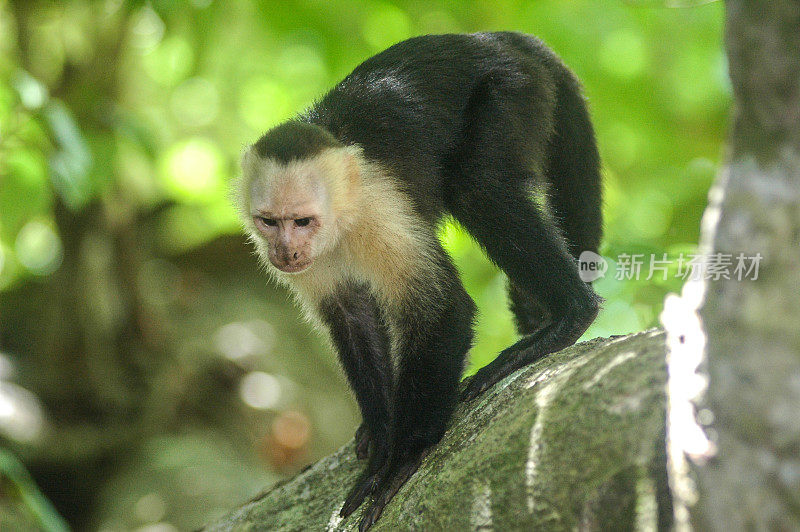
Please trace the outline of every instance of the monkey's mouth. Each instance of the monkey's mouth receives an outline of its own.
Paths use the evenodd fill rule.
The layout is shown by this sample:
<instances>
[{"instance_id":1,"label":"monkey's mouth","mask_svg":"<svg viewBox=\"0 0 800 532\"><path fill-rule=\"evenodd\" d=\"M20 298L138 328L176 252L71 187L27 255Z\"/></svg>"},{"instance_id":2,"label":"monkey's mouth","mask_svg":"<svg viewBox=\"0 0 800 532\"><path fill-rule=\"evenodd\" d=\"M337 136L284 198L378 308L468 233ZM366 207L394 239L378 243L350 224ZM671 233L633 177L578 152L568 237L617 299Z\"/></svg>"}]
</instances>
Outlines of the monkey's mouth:
<instances>
[{"instance_id":1,"label":"monkey's mouth","mask_svg":"<svg viewBox=\"0 0 800 532\"><path fill-rule=\"evenodd\" d=\"M294 264L290 264L281 266L274 266L279 270L286 273L298 273L306 269L311 265L312 261L306 261L306 262Z\"/></svg>"}]
</instances>

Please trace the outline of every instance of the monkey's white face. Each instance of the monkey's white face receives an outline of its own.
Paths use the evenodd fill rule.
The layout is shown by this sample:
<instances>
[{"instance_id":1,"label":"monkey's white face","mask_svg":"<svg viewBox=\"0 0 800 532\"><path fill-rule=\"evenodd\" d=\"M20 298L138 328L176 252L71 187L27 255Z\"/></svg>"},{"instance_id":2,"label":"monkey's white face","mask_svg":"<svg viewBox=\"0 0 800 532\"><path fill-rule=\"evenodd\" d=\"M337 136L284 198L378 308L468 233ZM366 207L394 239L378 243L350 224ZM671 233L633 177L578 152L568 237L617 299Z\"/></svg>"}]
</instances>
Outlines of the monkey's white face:
<instances>
[{"instance_id":1,"label":"monkey's white face","mask_svg":"<svg viewBox=\"0 0 800 532\"><path fill-rule=\"evenodd\" d=\"M321 191L315 191L307 187L290 186L288 182L274 183L265 187L263 182L254 181L251 191L251 214L254 227L266 245L267 257L272 265L279 270L288 273L298 273L309 267L315 259L319 250L317 239L324 231L326 219Z\"/></svg>"},{"instance_id":2,"label":"monkey's white face","mask_svg":"<svg viewBox=\"0 0 800 532\"><path fill-rule=\"evenodd\" d=\"M314 238L320 227L319 217L315 215L307 216L293 214L287 217L278 217L270 213L259 213L253 217L254 224L259 232L263 235L268 245L268 258L272 265L285 273L298 273L309 267L314 260L313 245Z\"/></svg>"},{"instance_id":3,"label":"monkey's white face","mask_svg":"<svg viewBox=\"0 0 800 532\"><path fill-rule=\"evenodd\" d=\"M319 256L336 245L338 238L336 221L330 193L326 184L329 172L339 170L317 160L298 161L285 164L259 158L251 154L246 154L243 163L244 176L250 187L246 191L247 211L242 213L250 218L247 223L256 242L259 253L281 272L293 274L299 273L310 267Z\"/></svg>"}]
</instances>

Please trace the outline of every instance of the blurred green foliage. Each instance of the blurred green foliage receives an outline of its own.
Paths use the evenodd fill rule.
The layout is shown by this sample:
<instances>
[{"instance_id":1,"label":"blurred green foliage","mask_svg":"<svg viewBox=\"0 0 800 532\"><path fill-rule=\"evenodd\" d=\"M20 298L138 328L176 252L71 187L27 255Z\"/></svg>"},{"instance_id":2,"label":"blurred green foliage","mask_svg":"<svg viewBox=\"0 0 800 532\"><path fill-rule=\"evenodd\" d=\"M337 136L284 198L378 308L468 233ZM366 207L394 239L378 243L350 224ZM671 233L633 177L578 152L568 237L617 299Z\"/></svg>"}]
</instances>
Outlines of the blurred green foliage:
<instances>
[{"instance_id":1,"label":"blurred green foliage","mask_svg":"<svg viewBox=\"0 0 800 532\"><path fill-rule=\"evenodd\" d=\"M136 210L166 204L155 237L162 249L175 253L198 246L222 234L239 231L226 195L227 182L238 172L237 157L242 147L268 128L298 112L365 58L404 38L423 33L517 30L536 34L557 51L583 81L596 126L605 172L605 256L613 258L622 253L676 253L694 249L706 193L720 161L730 95L721 40L722 3L680 9L580 0L426 2L274 1L213 2L209 0L134 2L108 1L30 2L37 40L22 50L15 38L18 29L8 4L0 7L0 291L31 275L46 275L58 268L62 253L54 212L56 201L75 212L94 200ZM472 361L480 366L514 338L514 332L506 306L503 279L462 231L448 226L442 234L482 312ZM596 285L608 304L588 336L629 332L655 324L665 292L679 290L681 279L624 281L607 276ZM64 64L88 62L100 47L111 47L109 71L117 86L110 99L85 102L81 109L69 109L63 102ZM86 120L108 128L85 127Z\"/></svg>"},{"instance_id":2,"label":"blurred green foliage","mask_svg":"<svg viewBox=\"0 0 800 532\"><path fill-rule=\"evenodd\" d=\"M27 530L34 529L46 532L67 532L69 528L66 522L60 517L51 504L41 493L20 461L12 454L6 450L0 448L0 491L3 495L0 499L0 528L7 530Z\"/></svg>"}]
</instances>

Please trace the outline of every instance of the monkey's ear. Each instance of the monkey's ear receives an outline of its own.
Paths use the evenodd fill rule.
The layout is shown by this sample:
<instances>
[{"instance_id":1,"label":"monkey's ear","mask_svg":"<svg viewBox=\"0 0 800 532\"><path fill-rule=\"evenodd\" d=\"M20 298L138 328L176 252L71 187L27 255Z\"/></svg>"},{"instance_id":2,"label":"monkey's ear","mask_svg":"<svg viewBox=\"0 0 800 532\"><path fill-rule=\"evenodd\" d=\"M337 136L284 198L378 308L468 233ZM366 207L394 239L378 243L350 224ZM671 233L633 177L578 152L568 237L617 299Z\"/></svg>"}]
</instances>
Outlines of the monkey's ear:
<instances>
[{"instance_id":1,"label":"monkey's ear","mask_svg":"<svg viewBox=\"0 0 800 532\"><path fill-rule=\"evenodd\" d=\"M348 183L353 187L359 186L361 182L361 178L363 155L361 148L357 146L348 146L344 148L345 156L344 154L345 170Z\"/></svg>"},{"instance_id":2,"label":"monkey's ear","mask_svg":"<svg viewBox=\"0 0 800 532\"><path fill-rule=\"evenodd\" d=\"M253 170L256 163L258 159L258 155L256 154L253 146L246 146L242 151L240 158L240 165L243 175L247 175Z\"/></svg>"},{"instance_id":3,"label":"monkey's ear","mask_svg":"<svg viewBox=\"0 0 800 532\"><path fill-rule=\"evenodd\" d=\"M249 209L247 187L250 179L253 174L257 160L257 155L255 154L252 146L247 146L242 151L240 159L241 174L234 179L228 193L228 199L237 211L242 222L246 224L249 219Z\"/></svg>"}]
</instances>

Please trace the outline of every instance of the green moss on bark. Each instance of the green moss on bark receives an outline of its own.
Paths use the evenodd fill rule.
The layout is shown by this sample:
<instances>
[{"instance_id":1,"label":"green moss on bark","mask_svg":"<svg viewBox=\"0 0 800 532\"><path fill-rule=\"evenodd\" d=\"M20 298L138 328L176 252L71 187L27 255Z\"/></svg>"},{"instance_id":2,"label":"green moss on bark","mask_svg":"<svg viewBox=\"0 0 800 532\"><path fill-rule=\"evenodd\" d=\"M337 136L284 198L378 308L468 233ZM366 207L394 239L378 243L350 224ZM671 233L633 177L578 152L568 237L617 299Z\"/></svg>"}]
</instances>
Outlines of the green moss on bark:
<instances>
[{"instance_id":1,"label":"green moss on bark","mask_svg":"<svg viewBox=\"0 0 800 532\"><path fill-rule=\"evenodd\" d=\"M386 509L375 530L419 529L428 530L602 529L612 527L655 529L659 504L656 493L662 493L663 448L666 367L663 332L651 331L626 337L593 340L572 347L513 374L471 404L460 406L445 437ZM275 530L352 530L358 523L360 511L343 521L337 515L347 491L364 466L356 460L352 442L289 481L273 487L208 527L211 531Z\"/></svg>"}]
</instances>

